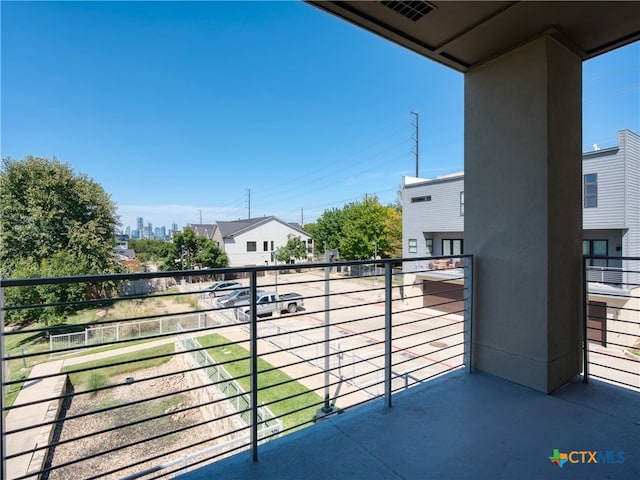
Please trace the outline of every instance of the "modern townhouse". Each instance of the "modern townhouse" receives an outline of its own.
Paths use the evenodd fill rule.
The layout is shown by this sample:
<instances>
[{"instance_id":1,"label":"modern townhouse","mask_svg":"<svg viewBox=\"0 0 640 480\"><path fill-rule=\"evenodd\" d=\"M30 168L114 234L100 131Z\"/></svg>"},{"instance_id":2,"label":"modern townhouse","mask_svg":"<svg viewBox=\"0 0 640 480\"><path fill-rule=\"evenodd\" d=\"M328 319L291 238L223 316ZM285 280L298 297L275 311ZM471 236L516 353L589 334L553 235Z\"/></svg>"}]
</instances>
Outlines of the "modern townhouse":
<instances>
[{"instance_id":1,"label":"modern townhouse","mask_svg":"<svg viewBox=\"0 0 640 480\"><path fill-rule=\"evenodd\" d=\"M218 221L214 224L200 226L196 225L190 226L199 234L213 240L225 251L229 259L229 266L266 265L271 265L276 262L275 257L279 249L286 245L290 235L298 237L308 245L308 252L312 251L312 238L298 223L288 223L273 216L259 218L243 219L235 221Z\"/></svg>"},{"instance_id":2,"label":"modern townhouse","mask_svg":"<svg viewBox=\"0 0 640 480\"><path fill-rule=\"evenodd\" d=\"M586 272L588 282L590 339L606 346L610 340L614 343L629 341L640 336L640 261L622 260L622 257L640 257L640 135L627 130L617 132L617 145L584 153L582 159L583 254L587 256L602 256L607 258L588 260ZM423 294L423 305L444 304L439 307L449 311L460 310L460 302L448 303L461 298L462 292L455 286L461 283L456 268L461 261L429 260L423 258L464 254L464 174L460 172L430 180L413 177L404 177L402 190L403 212L403 257L419 257L423 260L405 263L405 271L413 271L414 283ZM607 338L607 331L614 331L613 337ZM496 237L491 240L500 243L500 238ZM495 218L497 224L501 218Z\"/></svg>"}]
</instances>

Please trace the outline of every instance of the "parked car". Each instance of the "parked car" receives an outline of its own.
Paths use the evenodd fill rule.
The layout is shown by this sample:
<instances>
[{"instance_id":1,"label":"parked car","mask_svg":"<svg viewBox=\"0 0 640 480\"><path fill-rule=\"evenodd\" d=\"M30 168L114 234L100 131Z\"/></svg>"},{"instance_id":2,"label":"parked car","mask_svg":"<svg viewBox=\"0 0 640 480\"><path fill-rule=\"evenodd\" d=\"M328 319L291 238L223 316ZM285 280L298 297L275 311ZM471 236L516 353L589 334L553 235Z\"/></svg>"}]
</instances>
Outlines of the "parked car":
<instances>
[{"instance_id":1,"label":"parked car","mask_svg":"<svg viewBox=\"0 0 640 480\"><path fill-rule=\"evenodd\" d=\"M219 307L233 307L237 303L249 300L250 294L250 289L246 286L245 288L233 290L232 292L217 299L217 303ZM258 289L257 293L260 294L264 291Z\"/></svg>"},{"instance_id":2,"label":"parked car","mask_svg":"<svg viewBox=\"0 0 640 480\"><path fill-rule=\"evenodd\" d=\"M300 294L294 293L288 293L280 295L272 291L258 293L256 300L257 316L266 316L271 315L275 312L282 312L295 313L303 304L303 298ZM252 306L248 300L236 303L236 311L246 314L250 314Z\"/></svg>"},{"instance_id":3,"label":"parked car","mask_svg":"<svg viewBox=\"0 0 640 480\"><path fill-rule=\"evenodd\" d=\"M207 293L210 297L214 297L226 295L231 291L237 289L246 288L240 283L236 281L219 281L214 283L210 286L205 289L205 293Z\"/></svg>"}]
</instances>

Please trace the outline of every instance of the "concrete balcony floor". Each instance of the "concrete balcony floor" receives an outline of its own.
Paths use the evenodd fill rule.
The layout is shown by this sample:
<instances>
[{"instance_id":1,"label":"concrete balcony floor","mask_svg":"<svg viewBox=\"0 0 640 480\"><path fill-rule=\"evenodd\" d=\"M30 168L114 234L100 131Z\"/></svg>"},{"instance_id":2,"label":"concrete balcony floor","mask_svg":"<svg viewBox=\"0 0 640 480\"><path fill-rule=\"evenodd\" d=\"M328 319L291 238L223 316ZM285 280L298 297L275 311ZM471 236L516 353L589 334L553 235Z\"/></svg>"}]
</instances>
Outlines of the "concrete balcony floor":
<instances>
[{"instance_id":1,"label":"concrete balcony floor","mask_svg":"<svg viewBox=\"0 0 640 480\"><path fill-rule=\"evenodd\" d=\"M297 478L312 479L548 479L640 479L640 394L600 382L584 384L578 379L549 396L482 373L454 373L436 381L396 395L393 408L386 408L381 400L333 417L315 426L260 446L258 462L253 463L247 451L180 476L182 480L210 479L279 480ZM562 469L549 460L555 448L564 453L575 451L624 452L624 463L565 463Z\"/></svg>"}]
</instances>

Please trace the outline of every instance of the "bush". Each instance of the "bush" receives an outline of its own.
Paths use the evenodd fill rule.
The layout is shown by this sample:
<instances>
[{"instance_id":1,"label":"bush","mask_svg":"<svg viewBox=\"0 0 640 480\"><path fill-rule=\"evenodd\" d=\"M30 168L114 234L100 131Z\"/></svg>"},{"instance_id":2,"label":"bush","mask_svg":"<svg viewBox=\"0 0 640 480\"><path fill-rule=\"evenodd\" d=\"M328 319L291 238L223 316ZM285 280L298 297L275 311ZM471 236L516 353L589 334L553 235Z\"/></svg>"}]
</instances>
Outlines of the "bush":
<instances>
[{"instance_id":1,"label":"bush","mask_svg":"<svg viewBox=\"0 0 640 480\"><path fill-rule=\"evenodd\" d=\"M107 377L103 374L99 372L93 371L89 373L87 380L87 384L86 386L87 390L94 390L102 387L107 385ZM92 391L89 395L93 398L97 393L96 391Z\"/></svg>"}]
</instances>

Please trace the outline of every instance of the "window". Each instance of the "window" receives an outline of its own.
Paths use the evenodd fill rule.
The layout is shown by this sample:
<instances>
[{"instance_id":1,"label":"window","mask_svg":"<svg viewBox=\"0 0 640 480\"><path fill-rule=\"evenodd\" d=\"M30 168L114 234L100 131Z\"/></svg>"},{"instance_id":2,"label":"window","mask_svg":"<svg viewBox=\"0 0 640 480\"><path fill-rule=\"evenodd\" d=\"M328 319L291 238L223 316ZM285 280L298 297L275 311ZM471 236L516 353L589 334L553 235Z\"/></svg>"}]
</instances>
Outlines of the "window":
<instances>
[{"instance_id":1,"label":"window","mask_svg":"<svg viewBox=\"0 0 640 480\"><path fill-rule=\"evenodd\" d=\"M257 243L254 241L247 241L247 252L256 252L257 250Z\"/></svg>"},{"instance_id":2,"label":"window","mask_svg":"<svg viewBox=\"0 0 640 480\"><path fill-rule=\"evenodd\" d=\"M598 207L598 200L597 196L598 190L598 182L596 172L591 174L585 174L584 177L583 193L584 199L584 208Z\"/></svg>"},{"instance_id":3,"label":"window","mask_svg":"<svg viewBox=\"0 0 640 480\"><path fill-rule=\"evenodd\" d=\"M460 216L464 216L464 191L463 191L461 192L460 193Z\"/></svg>"},{"instance_id":4,"label":"window","mask_svg":"<svg viewBox=\"0 0 640 480\"><path fill-rule=\"evenodd\" d=\"M268 241L264 241L263 244L263 251L268 251L269 242Z\"/></svg>"},{"instance_id":5,"label":"window","mask_svg":"<svg viewBox=\"0 0 640 480\"><path fill-rule=\"evenodd\" d=\"M413 203L426 202L431 201L431 195L426 195L428 196L412 197L411 199L411 203Z\"/></svg>"},{"instance_id":6,"label":"window","mask_svg":"<svg viewBox=\"0 0 640 480\"><path fill-rule=\"evenodd\" d=\"M417 239L409 239L408 242L408 252L411 253L417 253Z\"/></svg>"},{"instance_id":7,"label":"window","mask_svg":"<svg viewBox=\"0 0 640 480\"><path fill-rule=\"evenodd\" d=\"M271 241L270 243L270 247L271 251L274 251L274 241Z\"/></svg>"},{"instance_id":8,"label":"window","mask_svg":"<svg viewBox=\"0 0 640 480\"><path fill-rule=\"evenodd\" d=\"M433 239L431 238L427 238L425 239L426 247L426 253L430 255L433 253Z\"/></svg>"},{"instance_id":9,"label":"window","mask_svg":"<svg viewBox=\"0 0 640 480\"><path fill-rule=\"evenodd\" d=\"M588 256L608 256L608 240L583 240L583 255ZM604 267L608 266L608 261L605 259L589 259L589 265L594 266L599 266Z\"/></svg>"},{"instance_id":10,"label":"window","mask_svg":"<svg viewBox=\"0 0 640 480\"><path fill-rule=\"evenodd\" d=\"M451 255L459 255L463 254L463 239L442 239L442 256Z\"/></svg>"}]
</instances>

